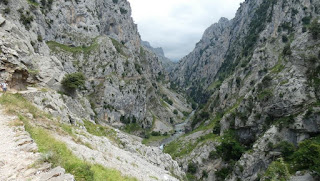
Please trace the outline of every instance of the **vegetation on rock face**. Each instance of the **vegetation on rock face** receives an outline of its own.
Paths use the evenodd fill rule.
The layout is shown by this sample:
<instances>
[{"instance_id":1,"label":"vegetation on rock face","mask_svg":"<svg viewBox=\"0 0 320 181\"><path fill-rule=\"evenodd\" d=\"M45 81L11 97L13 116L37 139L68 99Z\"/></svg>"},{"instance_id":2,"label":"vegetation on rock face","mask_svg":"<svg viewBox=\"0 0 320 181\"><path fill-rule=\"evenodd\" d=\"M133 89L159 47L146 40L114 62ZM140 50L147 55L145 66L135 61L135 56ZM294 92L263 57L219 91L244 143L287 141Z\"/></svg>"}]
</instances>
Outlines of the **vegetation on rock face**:
<instances>
[{"instance_id":1,"label":"vegetation on rock face","mask_svg":"<svg viewBox=\"0 0 320 181\"><path fill-rule=\"evenodd\" d=\"M121 7L120 10L121 14L127 14L128 11L125 9Z\"/></svg>"},{"instance_id":2,"label":"vegetation on rock face","mask_svg":"<svg viewBox=\"0 0 320 181\"><path fill-rule=\"evenodd\" d=\"M68 91L75 91L77 89L83 88L85 84L85 77L83 73L77 72L75 73L67 74L63 79L61 83L64 88Z\"/></svg>"},{"instance_id":3,"label":"vegetation on rock face","mask_svg":"<svg viewBox=\"0 0 320 181\"><path fill-rule=\"evenodd\" d=\"M20 20L23 25L24 25L27 30L29 30L31 28L31 24L34 20L34 18L31 14L30 11L25 11L25 13L23 9L19 9L18 11L20 14Z\"/></svg>"},{"instance_id":4,"label":"vegetation on rock face","mask_svg":"<svg viewBox=\"0 0 320 181\"><path fill-rule=\"evenodd\" d=\"M195 174L197 170L196 164L195 164L191 162L191 163L188 164L188 172L192 174Z\"/></svg>"},{"instance_id":5,"label":"vegetation on rock face","mask_svg":"<svg viewBox=\"0 0 320 181\"><path fill-rule=\"evenodd\" d=\"M126 57L127 56L123 49L124 47L124 45L120 43L116 40L112 38L111 39L111 40L114 46L117 51L117 52Z\"/></svg>"},{"instance_id":6,"label":"vegetation on rock face","mask_svg":"<svg viewBox=\"0 0 320 181\"><path fill-rule=\"evenodd\" d=\"M3 3L4 5L8 5L9 1L10 0L1 0L0 3Z\"/></svg>"},{"instance_id":7,"label":"vegetation on rock face","mask_svg":"<svg viewBox=\"0 0 320 181\"><path fill-rule=\"evenodd\" d=\"M99 45L97 41L96 41L98 37L97 36L94 40L93 38L93 43L89 46L81 46L75 47L62 44L59 43L54 41L50 41L46 42L49 47L52 51L54 51L58 52L62 50L68 52L75 54L78 53L85 53L83 54L88 55L91 51L95 50L98 46Z\"/></svg>"},{"instance_id":8,"label":"vegetation on rock face","mask_svg":"<svg viewBox=\"0 0 320 181\"><path fill-rule=\"evenodd\" d=\"M282 152L282 157L276 161L272 162L269 166L262 179L266 181L279 180L283 180L283 181L287 180L290 176L290 174L294 174L297 171L301 171L308 170L312 172L316 176L320 176L320 136L319 136L303 141L299 144L297 148L292 144L288 142L283 141L276 145L272 146L274 150Z\"/></svg>"},{"instance_id":9,"label":"vegetation on rock face","mask_svg":"<svg viewBox=\"0 0 320 181\"><path fill-rule=\"evenodd\" d=\"M309 30L310 28L310 31L314 39L318 39L320 36L320 24L316 18L311 24Z\"/></svg>"},{"instance_id":10,"label":"vegetation on rock face","mask_svg":"<svg viewBox=\"0 0 320 181\"><path fill-rule=\"evenodd\" d=\"M306 140L300 143L297 150L292 154L291 158L293 161L293 165L294 171L303 170L309 170L315 172L316 176L320 176L320 136L316 137L308 140Z\"/></svg>"},{"instance_id":11,"label":"vegetation on rock face","mask_svg":"<svg viewBox=\"0 0 320 181\"><path fill-rule=\"evenodd\" d=\"M225 167L215 172L215 176L216 175L218 181L224 181L232 171L233 170L227 167Z\"/></svg>"},{"instance_id":12,"label":"vegetation on rock face","mask_svg":"<svg viewBox=\"0 0 320 181\"><path fill-rule=\"evenodd\" d=\"M288 160L290 156L294 153L295 149L295 146L293 144L286 141L283 141L273 147L275 148L275 149L280 151L281 152L284 159L287 160Z\"/></svg>"},{"instance_id":13,"label":"vegetation on rock face","mask_svg":"<svg viewBox=\"0 0 320 181\"><path fill-rule=\"evenodd\" d=\"M286 45L283 50L283 54L284 56L288 56L292 54L291 48L289 43L287 44Z\"/></svg>"},{"instance_id":14,"label":"vegetation on rock face","mask_svg":"<svg viewBox=\"0 0 320 181\"><path fill-rule=\"evenodd\" d=\"M262 179L264 181L276 181L274 180L280 181L284 181L289 180L290 176L290 175L287 164L285 163L284 162L282 158L279 159L279 160L272 162L269 166Z\"/></svg>"},{"instance_id":15,"label":"vegetation on rock face","mask_svg":"<svg viewBox=\"0 0 320 181\"><path fill-rule=\"evenodd\" d=\"M245 149L235 138L235 137L234 133L230 131L230 132L227 133L222 137L221 144L216 147L216 152L217 156L221 157L224 161L228 162L232 160L235 161L239 160L243 153L244 153Z\"/></svg>"}]
</instances>

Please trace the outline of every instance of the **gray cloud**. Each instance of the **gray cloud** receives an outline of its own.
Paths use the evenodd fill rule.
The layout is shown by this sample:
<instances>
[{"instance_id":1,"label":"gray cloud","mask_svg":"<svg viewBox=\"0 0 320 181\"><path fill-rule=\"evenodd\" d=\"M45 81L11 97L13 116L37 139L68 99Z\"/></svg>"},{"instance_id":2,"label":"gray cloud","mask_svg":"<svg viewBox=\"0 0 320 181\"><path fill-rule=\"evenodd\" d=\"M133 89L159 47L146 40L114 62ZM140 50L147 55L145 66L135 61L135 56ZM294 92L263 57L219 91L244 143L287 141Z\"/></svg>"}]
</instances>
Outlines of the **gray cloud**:
<instances>
[{"instance_id":1,"label":"gray cloud","mask_svg":"<svg viewBox=\"0 0 320 181\"><path fill-rule=\"evenodd\" d=\"M203 33L210 25L218 21L222 17L233 18L238 7L243 0L196 0L187 0L189 1L181 0L164 0L160 1L152 0L128 0L131 4L133 13L133 18L138 25L138 29L141 35L143 40L150 42L153 47L162 47L164 50L167 57L176 61L180 59L189 53L194 49L196 43L200 40Z\"/></svg>"}]
</instances>

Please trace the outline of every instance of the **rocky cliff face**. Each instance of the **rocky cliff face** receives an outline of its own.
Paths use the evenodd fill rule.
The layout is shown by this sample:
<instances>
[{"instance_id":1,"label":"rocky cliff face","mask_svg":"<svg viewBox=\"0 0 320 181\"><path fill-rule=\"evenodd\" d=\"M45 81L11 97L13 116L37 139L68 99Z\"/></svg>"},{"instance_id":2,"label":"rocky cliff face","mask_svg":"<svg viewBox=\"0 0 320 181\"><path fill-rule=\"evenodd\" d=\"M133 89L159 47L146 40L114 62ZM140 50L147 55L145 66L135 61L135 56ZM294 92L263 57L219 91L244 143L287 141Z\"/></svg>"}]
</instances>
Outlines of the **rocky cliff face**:
<instances>
[{"instance_id":1,"label":"rocky cliff face","mask_svg":"<svg viewBox=\"0 0 320 181\"><path fill-rule=\"evenodd\" d=\"M191 112L191 108L182 96L168 89L168 78L157 56L140 45L141 40L136 25L132 22L130 4L125 0L97 0L93 1L85 0L61 0L57 1L47 0L11 0L1 1L0 12L0 67L1 81L7 81L11 89L22 90L31 85L42 91L42 93L25 95L29 100L62 122L82 127L84 120L94 121L101 124L108 124L118 128L125 129L129 132L141 136L147 136L153 131L163 134L173 132L172 124L183 121L184 112ZM62 87L61 83L66 74L81 72L86 78L84 87L72 93ZM148 161L154 165L183 177L184 173L175 169L180 169L173 160L174 167L161 165L163 163L172 159L168 155L162 158L155 157ZM144 155L153 154L154 150L146 148ZM143 180L147 180L144 175ZM163 154L159 152L155 154Z\"/></svg>"},{"instance_id":2,"label":"rocky cliff face","mask_svg":"<svg viewBox=\"0 0 320 181\"><path fill-rule=\"evenodd\" d=\"M229 21L223 18L217 23L208 28L193 52L180 61L171 78L179 86L187 89L188 93L199 102L203 104L195 115L190 125L194 129L190 133L169 145L166 151L174 156L192 176L198 179L207 177L207 180L249 180L270 179L270 173L275 164L287 164L294 168L287 175L286 180L297 171L308 170L315 173L320 173L309 167L300 167L292 163L294 159L291 154L297 156L303 147L298 144L304 141L317 139L319 134L319 98L318 93L319 39L319 10L320 2L307 0L290 1L246 0L238 10L235 18ZM291 149L290 157L280 148L282 144L295 145ZM171 150L171 146L176 146L183 154ZM229 148L235 150L238 154L228 153ZM276 160L280 157L284 158L285 163ZM292 176L293 180L302 175L300 171L297 176ZM273 174L279 174L278 170L273 170ZM276 180L281 178L274 176Z\"/></svg>"},{"instance_id":3,"label":"rocky cliff face","mask_svg":"<svg viewBox=\"0 0 320 181\"><path fill-rule=\"evenodd\" d=\"M61 81L66 73L83 72L86 78L86 88L78 92L81 97L85 97L89 101L94 112L90 112L90 117L99 121L106 122L118 127L122 127L126 124L136 122L143 128L152 129L155 119L166 125L160 132L168 132L172 130L172 121L178 122L182 120L172 112L176 108L182 116L182 111L191 111L186 106L177 108L174 103L172 109L162 107L167 104L161 99L168 96L159 89L167 78L158 58L154 53L145 50L140 45L141 40L136 27L131 17L131 11L129 3L122 0L104 1L34 1L9 1L0 8L5 19L2 43L3 47L3 61L12 55L10 62L21 70L9 70L8 66L2 68L5 75L10 71L12 72L3 79L10 81L11 87L22 87L28 83L36 83L61 91ZM19 86L14 79L15 76L21 76ZM15 36L20 33L20 37Z\"/></svg>"},{"instance_id":4,"label":"rocky cliff face","mask_svg":"<svg viewBox=\"0 0 320 181\"><path fill-rule=\"evenodd\" d=\"M197 43L195 48L192 52L182 59L176 67L171 76L175 83L179 84L178 85L186 88L190 95L200 100L201 98L202 86L207 87L210 82L212 82L214 76L215 76L224 60L224 57L229 47L231 39L230 35L231 27L232 22L225 18L221 18L219 22L209 27L205 32L201 40Z\"/></svg>"}]
</instances>

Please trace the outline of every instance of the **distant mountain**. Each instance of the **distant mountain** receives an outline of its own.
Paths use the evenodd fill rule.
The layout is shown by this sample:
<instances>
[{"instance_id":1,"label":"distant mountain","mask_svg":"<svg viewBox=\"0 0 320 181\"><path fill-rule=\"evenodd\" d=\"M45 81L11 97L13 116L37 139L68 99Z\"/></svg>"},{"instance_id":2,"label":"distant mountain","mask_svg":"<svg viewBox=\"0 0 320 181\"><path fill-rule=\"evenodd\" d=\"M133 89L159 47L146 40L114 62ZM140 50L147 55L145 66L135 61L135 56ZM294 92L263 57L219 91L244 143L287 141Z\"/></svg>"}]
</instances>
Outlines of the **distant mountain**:
<instances>
[{"instance_id":1,"label":"distant mountain","mask_svg":"<svg viewBox=\"0 0 320 181\"><path fill-rule=\"evenodd\" d=\"M175 67L176 63L170 60L169 58L165 57L165 55L163 49L160 47L156 48L152 47L148 41L141 41L141 45L145 48L156 54L159 58L159 60L162 64L163 68L168 72L170 72Z\"/></svg>"}]
</instances>

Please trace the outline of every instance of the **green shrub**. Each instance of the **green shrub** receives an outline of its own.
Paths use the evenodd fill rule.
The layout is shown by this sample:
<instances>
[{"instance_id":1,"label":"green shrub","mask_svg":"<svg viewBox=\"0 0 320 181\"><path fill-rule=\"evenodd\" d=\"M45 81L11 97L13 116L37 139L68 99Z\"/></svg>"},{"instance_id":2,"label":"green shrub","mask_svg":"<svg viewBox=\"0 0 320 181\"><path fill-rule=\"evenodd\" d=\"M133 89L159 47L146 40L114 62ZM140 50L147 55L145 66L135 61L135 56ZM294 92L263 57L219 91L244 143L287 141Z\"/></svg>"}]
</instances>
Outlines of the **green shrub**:
<instances>
[{"instance_id":1,"label":"green shrub","mask_svg":"<svg viewBox=\"0 0 320 181\"><path fill-rule=\"evenodd\" d=\"M124 124L130 124L131 120L130 122L130 118L123 115L120 117L120 121Z\"/></svg>"},{"instance_id":2,"label":"green shrub","mask_svg":"<svg viewBox=\"0 0 320 181\"><path fill-rule=\"evenodd\" d=\"M161 136L161 133L159 131L155 132L157 131L152 131L151 134L151 136Z\"/></svg>"},{"instance_id":3,"label":"green shrub","mask_svg":"<svg viewBox=\"0 0 320 181\"><path fill-rule=\"evenodd\" d=\"M121 14L126 14L127 12L127 10L121 7L120 10Z\"/></svg>"},{"instance_id":4,"label":"green shrub","mask_svg":"<svg viewBox=\"0 0 320 181\"><path fill-rule=\"evenodd\" d=\"M0 3L4 3L2 4L8 5L9 1L7 0L0 0Z\"/></svg>"},{"instance_id":5,"label":"green shrub","mask_svg":"<svg viewBox=\"0 0 320 181\"><path fill-rule=\"evenodd\" d=\"M18 11L20 14L20 20L23 25L24 25L27 30L29 30L31 28L31 24L34 20L34 17L31 15L29 11L27 11L24 13L22 9L19 9Z\"/></svg>"},{"instance_id":6,"label":"green shrub","mask_svg":"<svg viewBox=\"0 0 320 181\"><path fill-rule=\"evenodd\" d=\"M178 111L176 109L172 112L176 115L178 114Z\"/></svg>"},{"instance_id":7,"label":"green shrub","mask_svg":"<svg viewBox=\"0 0 320 181\"><path fill-rule=\"evenodd\" d=\"M313 171L317 174L320 175L320 138L318 135L318 137L308 140L304 141L299 144L298 149L291 157L293 159L294 165L295 170L309 170Z\"/></svg>"},{"instance_id":8,"label":"green shrub","mask_svg":"<svg viewBox=\"0 0 320 181\"><path fill-rule=\"evenodd\" d=\"M272 81L272 77L268 75L266 76L262 79L262 84L265 86L263 87L267 87L271 85Z\"/></svg>"},{"instance_id":9,"label":"green shrub","mask_svg":"<svg viewBox=\"0 0 320 181\"><path fill-rule=\"evenodd\" d=\"M40 42L44 41L43 40L42 36L40 35L38 35L37 40Z\"/></svg>"},{"instance_id":10,"label":"green shrub","mask_svg":"<svg viewBox=\"0 0 320 181\"><path fill-rule=\"evenodd\" d=\"M142 73L142 68L140 64L136 63L134 64L135 66L135 68L137 72L141 75Z\"/></svg>"},{"instance_id":11,"label":"green shrub","mask_svg":"<svg viewBox=\"0 0 320 181\"><path fill-rule=\"evenodd\" d=\"M258 100L262 102L265 102L269 100L273 95L273 94L272 90L266 89L268 90L263 90L262 92L257 95Z\"/></svg>"},{"instance_id":12,"label":"green shrub","mask_svg":"<svg viewBox=\"0 0 320 181\"><path fill-rule=\"evenodd\" d=\"M283 35L282 38L282 42L284 42L284 43L288 42L288 37L285 35Z\"/></svg>"},{"instance_id":13,"label":"green shrub","mask_svg":"<svg viewBox=\"0 0 320 181\"><path fill-rule=\"evenodd\" d=\"M190 113L185 111L182 112L185 117L189 116Z\"/></svg>"},{"instance_id":14,"label":"green shrub","mask_svg":"<svg viewBox=\"0 0 320 181\"><path fill-rule=\"evenodd\" d=\"M188 173L195 174L197 170L196 164L192 162L191 161L188 165Z\"/></svg>"},{"instance_id":15,"label":"green shrub","mask_svg":"<svg viewBox=\"0 0 320 181\"><path fill-rule=\"evenodd\" d=\"M113 3L117 4L118 2L118 0L112 0L113 2Z\"/></svg>"},{"instance_id":16,"label":"green shrub","mask_svg":"<svg viewBox=\"0 0 320 181\"><path fill-rule=\"evenodd\" d=\"M80 88L84 87L85 83L85 76L81 73L80 72L76 72L76 73L67 74L63 79L61 83L62 83L62 85L65 89L69 91L73 91Z\"/></svg>"},{"instance_id":17,"label":"green shrub","mask_svg":"<svg viewBox=\"0 0 320 181\"><path fill-rule=\"evenodd\" d=\"M169 99L167 95L163 95L163 100L168 103L168 104L173 105L173 101L170 99Z\"/></svg>"},{"instance_id":18,"label":"green shrub","mask_svg":"<svg viewBox=\"0 0 320 181\"><path fill-rule=\"evenodd\" d=\"M212 159L218 158L217 157L218 155L216 151L211 151L209 154L209 158Z\"/></svg>"},{"instance_id":19,"label":"green shrub","mask_svg":"<svg viewBox=\"0 0 320 181\"><path fill-rule=\"evenodd\" d=\"M282 155L286 161L292 154L293 154L295 150L295 146L293 144L286 141L283 141L273 147L276 149L280 149L279 150L282 154Z\"/></svg>"},{"instance_id":20,"label":"green shrub","mask_svg":"<svg viewBox=\"0 0 320 181\"><path fill-rule=\"evenodd\" d=\"M202 178L207 178L208 176L208 172L204 170L202 173Z\"/></svg>"},{"instance_id":21,"label":"green shrub","mask_svg":"<svg viewBox=\"0 0 320 181\"><path fill-rule=\"evenodd\" d=\"M283 50L283 54L284 56L288 56L292 54L291 48L290 44L286 44L286 45Z\"/></svg>"},{"instance_id":22,"label":"green shrub","mask_svg":"<svg viewBox=\"0 0 320 181\"><path fill-rule=\"evenodd\" d=\"M220 131L221 127L219 122L215 124L213 130L213 134L220 134Z\"/></svg>"},{"instance_id":23,"label":"green shrub","mask_svg":"<svg viewBox=\"0 0 320 181\"><path fill-rule=\"evenodd\" d=\"M222 181L226 179L229 174L231 173L232 169L225 167L226 168L222 168L221 170L215 172L215 174L217 178L218 181Z\"/></svg>"},{"instance_id":24,"label":"green shrub","mask_svg":"<svg viewBox=\"0 0 320 181\"><path fill-rule=\"evenodd\" d=\"M318 39L320 35L320 23L317 22L319 21L315 19L311 24L309 29L312 35L312 36L314 39Z\"/></svg>"},{"instance_id":25,"label":"green shrub","mask_svg":"<svg viewBox=\"0 0 320 181\"><path fill-rule=\"evenodd\" d=\"M197 107L198 106L194 103L193 102L191 106L194 111Z\"/></svg>"},{"instance_id":26,"label":"green shrub","mask_svg":"<svg viewBox=\"0 0 320 181\"><path fill-rule=\"evenodd\" d=\"M307 31L307 27L303 26L302 28L302 32L305 33Z\"/></svg>"},{"instance_id":27,"label":"green shrub","mask_svg":"<svg viewBox=\"0 0 320 181\"><path fill-rule=\"evenodd\" d=\"M307 17L302 18L302 21L304 25L309 25L312 17L311 16L307 16Z\"/></svg>"},{"instance_id":28,"label":"green shrub","mask_svg":"<svg viewBox=\"0 0 320 181\"><path fill-rule=\"evenodd\" d=\"M282 158L281 158L277 161L273 161L269 166L262 179L264 181L285 181L289 180L290 176L289 169L288 171L288 166L284 162Z\"/></svg>"},{"instance_id":29,"label":"green shrub","mask_svg":"<svg viewBox=\"0 0 320 181\"><path fill-rule=\"evenodd\" d=\"M10 8L5 8L4 11L5 14L10 14L11 11Z\"/></svg>"},{"instance_id":30,"label":"green shrub","mask_svg":"<svg viewBox=\"0 0 320 181\"><path fill-rule=\"evenodd\" d=\"M201 118L206 120L207 119L209 118L209 113L207 112L201 112L200 115Z\"/></svg>"},{"instance_id":31,"label":"green shrub","mask_svg":"<svg viewBox=\"0 0 320 181\"><path fill-rule=\"evenodd\" d=\"M240 87L241 82L241 78L239 77L237 77L236 80L236 86L239 87Z\"/></svg>"},{"instance_id":32,"label":"green shrub","mask_svg":"<svg viewBox=\"0 0 320 181\"><path fill-rule=\"evenodd\" d=\"M229 161L233 160L235 161L239 160L243 153L244 153L245 149L236 139L235 141L234 134L232 133L225 133L220 145L216 147L216 151L218 156L220 156L223 160L228 162Z\"/></svg>"}]
</instances>

